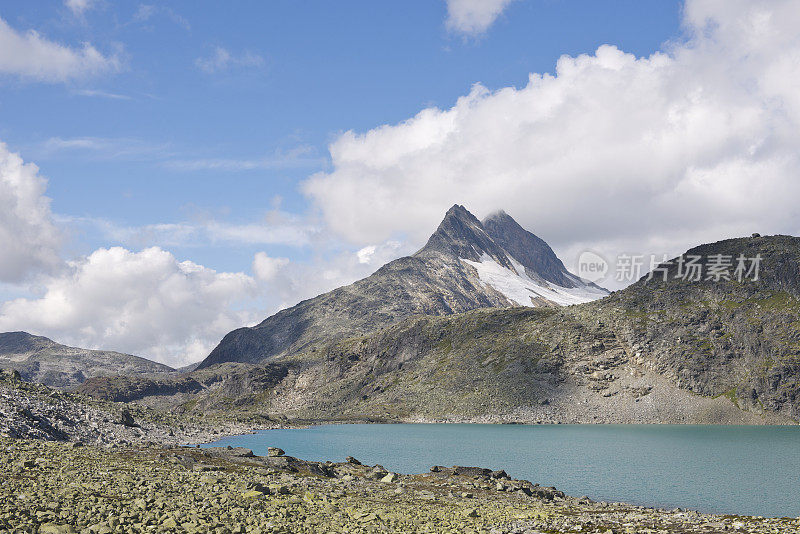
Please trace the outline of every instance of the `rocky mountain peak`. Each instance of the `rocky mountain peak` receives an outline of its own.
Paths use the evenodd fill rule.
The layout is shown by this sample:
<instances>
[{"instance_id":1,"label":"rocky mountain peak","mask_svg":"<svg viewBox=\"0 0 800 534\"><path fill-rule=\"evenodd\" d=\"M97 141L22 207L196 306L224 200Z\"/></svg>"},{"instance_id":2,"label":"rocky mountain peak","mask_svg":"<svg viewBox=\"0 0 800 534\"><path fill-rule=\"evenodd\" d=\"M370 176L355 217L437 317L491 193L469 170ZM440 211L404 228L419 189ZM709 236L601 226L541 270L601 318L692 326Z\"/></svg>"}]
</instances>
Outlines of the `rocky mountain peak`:
<instances>
[{"instance_id":1,"label":"rocky mountain peak","mask_svg":"<svg viewBox=\"0 0 800 534\"><path fill-rule=\"evenodd\" d=\"M261 362L305 350L320 343L373 332L415 315L444 316L481 308L502 308L511 306L546 307L575 304L605 297L608 292L569 273L546 243L523 229L507 214L500 212L486 219L493 229L494 237L481 222L462 205L454 205L447 212L425 246L413 255L397 259L383 266L370 276L280 311L253 327L243 327L230 332L200 365L199 369L226 362ZM517 238L525 240L518 246L511 242ZM543 274L535 270L540 266L545 267ZM537 260L535 256L541 253L547 257ZM526 250L526 246L536 247L531 251Z\"/></svg>"},{"instance_id":2,"label":"rocky mountain peak","mask_svg":"<svg viewBox=\"0 0 800 534\"><path fill-rule=\"evenodd\" d=\"M512 217L507 214L504 210L499 209L490 213L486 216L482 222L485 226L487 222L496 220L501 221L505 220L510 219L515 222Z\"/></svg>"},{"instance_id":3,"label":"rocky mountain peak","mask_svg":"<svg viewBox=\"0 0 800 534\"><path fill-rule=\"evenodd\" d=\"M523 265L528 276L537 276L547 281L563 287L572 288L581 285L581 281L569 273L562 262L548 244L543 239L524 229L515 219L500 209L486 217L482 224L490 238Z\"/></svg>"},{"instance_id":4,"label":"rocky mountain peak","mask_svg":"<svg viewBox=\"0 0 800 534\"><path fill-rule=\"evenodd\" d=\"M479 261L486 254L500 264L507 268L512 268L511 264L504 251L493 242L479 220L463 206L455 205L447 211L444 218L425 246L416 255L423 255L437 253L457 258Z\"/></svg>"}]
</instances>

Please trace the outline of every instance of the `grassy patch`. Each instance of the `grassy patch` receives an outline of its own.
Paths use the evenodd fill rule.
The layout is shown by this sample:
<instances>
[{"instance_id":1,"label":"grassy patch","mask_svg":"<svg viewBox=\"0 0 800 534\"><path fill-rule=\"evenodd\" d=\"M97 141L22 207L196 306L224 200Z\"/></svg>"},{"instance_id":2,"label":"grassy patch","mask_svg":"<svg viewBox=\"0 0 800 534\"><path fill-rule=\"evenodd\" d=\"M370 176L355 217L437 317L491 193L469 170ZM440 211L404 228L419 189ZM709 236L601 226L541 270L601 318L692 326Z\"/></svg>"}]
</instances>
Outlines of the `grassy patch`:
<instances>
[{"instance_id":1,"label":"grassy patch","mask_svg":"<svg viewBox=\"0 0 800 534\"><path fill-rule=\"evenodd\" d=\"M710 339L706 338L699 340L698 346L698 350L704 353L708 354L712 354L714 348L712 343Z\"/></svg>"},{"instance_id":2,"label":"grassy patch","mask_svg":"<svg viewBox=\"0 0 800 534\"><path fill-rule=\"evenodd\" d=\"M718 303L720 307L730 311L737 309L742 307L743 303L731 300L723 300Z\"/></svg>"},{"instance_id":3,"label":"grassy patch","mask_svg":"<svg viewBox=\"0 0 800 534\"><path fill-rule=\"evenodd\" d=\"M191 399L183 404L182 407L185 411L193 411L196 406L198 402L197 399Z\"/></svg>"},{"instance_id":4,"label":"grassy patch","mask_svg":"<svg viewBox=\"0 0 800 534\"><path fill-rule=\"evenodd\" d=\"M730 390L715 397L714 398L724 397L731 401L735 405L737 409L741 409L738 401L738 397L736 393L736 388L729 389Z\"/></svg>"}]
</instances>

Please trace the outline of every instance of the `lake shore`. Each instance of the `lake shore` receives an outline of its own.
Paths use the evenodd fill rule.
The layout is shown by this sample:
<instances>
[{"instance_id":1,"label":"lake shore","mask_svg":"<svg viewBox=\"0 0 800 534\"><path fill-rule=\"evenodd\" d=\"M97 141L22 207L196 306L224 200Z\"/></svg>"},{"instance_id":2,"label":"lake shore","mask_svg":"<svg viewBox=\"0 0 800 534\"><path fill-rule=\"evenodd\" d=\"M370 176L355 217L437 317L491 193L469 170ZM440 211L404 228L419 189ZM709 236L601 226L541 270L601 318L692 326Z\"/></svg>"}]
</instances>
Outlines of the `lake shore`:
<instances>
[{"instance_id":1,"label":"lake shore","mask_svg":"<svg viewBox=\"0 0 800 534\"><path fill-rule=\"evenodd\" d=\"M310 525L330 510L317 508L304 500L305 493L313 485L325 505L333 503L342 514L337 529L362 532L364 522L347 510L362 510L368 516L391 518L400 508L419 520L413 525L377 520L380 525L396 531L424 532L424 525L452 526L458 533L475 524L496 532L548 532L544 527L562 528L575 518L587 529L600 517L610 524L663 524L685 529L668 532L717 532L700 526L716 524L733 528L732 516L669 511L620 504L608 505L564 496L552 499L532 498L521 485L497 488L498 481L473 479L431 474L398 476L401 482L392 487L371 479L367 472L348 464L333 464L335 477L271 467L262 460L226 455L207 457L208 451L180 445L212 442L228 436L251 435L261 429L313 429L323 425L345 425L356 421L290 421L286 420L247 422L191 419L134 405L95 400L2 376L0 382L0 443L4 452L0 465L5 479L12 481L1 493L4 508L0 530L36 532L34 525L70 523L82 532L89 518L97 524L109 523L107 518L78 514L83 506L111 510L113 503L145 498L145 509L136 518L141 522L155 502L146 501L153 487L171 485L175 477L199 491L209 489L199 478L210 469L227 482L217 489L217 497L241 509L235 472L258 484L278 483L304 489L300 493L265 495L267 515L278 530L260 530L279 533L289 522L268 515L290 509ZM205 500L192 503L194 510L208 519L197 532L227 532L207 527L220 505ZM754 532L768 532L774 526L772 520L745 519L739 520ZM159 521L169 512L182 517L184 504L166 504ZM432 500L425 483L448 491ZM117 474L124 472L138 473L133 479L145 485L141 488ZM620 500L647 503L657 502L638 494ZM492 460L496 468L517 465L507 458ZM338 457L351 449L343 445L325 458ZM391 463L392 454L388 452L372 461ZM496 429L521 430L517 425L490 425ZM481 519L459 516L475 508ZM51 525L41 532L71 532ZM157 522L151 525L155 531L170 531ZM435 461L443 461L444 448L438 451ZM537 476L532 477L543 483L555 479ZM545 517L549 519L539 527L533 526ZM442 516L442 505L451 511ZM538 516L524 516L533 509ZM474 497L459 497L463 493L472 493ZM557 425L535 425L545 429ZM382 495L376 502L371 494ZM479 508L489 503L489 511Z\"/></svg>"},{"instance_id":2,"label":"lake shore","mask_svg":"<svg viewBox=\"0 0 800 534\"><path fill-rule=\"evenodd\" d=\"M4 461L0 466L0 474L6 482L0 490L0 530L47 533L171 532L256 533L279 532L429 532L534 533L563 531L609 533L636 532L698 533L727 531L788 533L800 530L800 520L710 515L682 510L662 510L615 503L597 503L509 477L504 472L473 468L434 468L431 472L414 475L391 474L381 467L361 465L354 459L344 462L307 462L286 456L256 457L247 449L200 449L189 447L125 447L112 450L91 446L77 447L66 443L0 438Z\"/></svg>"}]
</instances>

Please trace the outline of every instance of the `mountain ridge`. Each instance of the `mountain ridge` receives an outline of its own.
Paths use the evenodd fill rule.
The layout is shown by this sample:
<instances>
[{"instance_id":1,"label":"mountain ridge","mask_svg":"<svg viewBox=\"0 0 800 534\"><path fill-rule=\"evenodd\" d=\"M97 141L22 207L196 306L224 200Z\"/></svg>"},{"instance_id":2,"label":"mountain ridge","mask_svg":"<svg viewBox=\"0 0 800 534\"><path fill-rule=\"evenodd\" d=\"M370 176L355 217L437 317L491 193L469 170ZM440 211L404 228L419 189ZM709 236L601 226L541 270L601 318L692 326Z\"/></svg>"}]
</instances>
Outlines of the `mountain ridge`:
<instances>
[{"instance_id":1,"label":"mountain ridge","mask_svg":"<svg viewBox=\"0 0 800 534\"><path fill-rule=\"evenodd\" d=\"M368 277L302 302L268 317L256 326L236 329L225 336L205 360L199 364L198 369L229 361L254 363L292 352L301 351L324 339L335 339L364 334L390 325L412 315L448 315L486 307L506 307L515 305L548 306L572 300L579 301L605 296L608 292L585 282L568 272L556 257L556 268L562 269L564 278L571 280L571 286L558 290L539 277L540 281L523 277L515 265L515 259L494 241L478 219L463 206L454 204L446 213L442 221L423 247L413 255L400 258L385 264ZM585 293L572 296L560 294L581 287L586 289ZM541 287L540 293L530 293L526 303L526 287ZM535 274L536 263L530 262L523 270ZM503 291L510 284L514 293ZM546 250L555 257L551 249L545 244Z\"/></svg>"},{"instance_id":2,"label":"mountain ridge","mask_svg":"<svg viewBox=\"0 0 800 534\"><path fill-rule=\"evenodd\" d=\"M212 367L192 374L199 386L190 394L181 393L171 384L136 386L140 390L156 391L155 395L124 398L153 404L166 403L174 408L255 416L259 414L277 414L308 421L337 421L610 423L789 424L800 420L800 237L770 236L732 239L696 246L683 255L763 257L758 280L687 280L677 277L677 263L673 260L666 279L646 277L604 299L569 307L477 309L445 316L415 315L374 331L319 343L297 352L272 358L267 364ZM98 379L85 383L87 393L106 399L128 395L116 379Z\"/></svg>"},{"instance_id":3,"label":"mountain ridge","mask_svg":"<svg viewBox=\"0 0 800 534\"><path fill-rule=\"evenodd\" d=\"M140 357L113 351L86 349L62 345L46 337L34 335L23 331L0 333L0 368L17 370L25 381L38 382L53 387L68 388L77 386L89 378L98 376L124 374L162 373L175 371L171 367Z\"/></svg>"}]
</instances>

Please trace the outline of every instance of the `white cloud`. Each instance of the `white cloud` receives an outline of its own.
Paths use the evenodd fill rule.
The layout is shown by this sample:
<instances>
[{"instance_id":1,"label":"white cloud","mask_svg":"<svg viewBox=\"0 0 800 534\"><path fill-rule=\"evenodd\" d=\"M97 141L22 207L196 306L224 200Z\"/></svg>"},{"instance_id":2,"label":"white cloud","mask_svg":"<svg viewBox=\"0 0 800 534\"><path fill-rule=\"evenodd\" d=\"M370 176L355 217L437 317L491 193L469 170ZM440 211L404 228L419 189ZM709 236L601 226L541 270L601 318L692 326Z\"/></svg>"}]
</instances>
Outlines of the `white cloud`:
<instances>
[{"instance_id":1,"label":"white cloud","mask_svg":"<svg viewBox=\"0 0 800 534\"><path fill-rule=\"evenodd\" d=\"M48 336L65 343L81 346L116 350L146 356L171 365L182 365L205 356L225 333L252 320L250 314L235 311L236 302L251 296L256 288L255 280L242 273L220 273L188 261L178 261L171 253L155 247L136 252L115 247L108 249L98 249L86 258L71 264L68 273L47 280L43 295L38 298L21 298L0 304L0 331L20 329Z\"/></svg>"},{"instance_id":2,"label":"white cloud","mask_svg":"<svg viewBox=\"0 0 800 534\"><path fill-rule=\"evenodd\" d=\"M344 250L329 254L316 256L302 262L286 261L282 258L271 258L263 253L256 254L253 264L253 270L260 282L261 292L265 296L268 312L262 313L264 317L279 310L296 304L302 300L316 296L368 276L386 263L399 257L413 253L414 249L397 241L389 240L358 251Z\"/></svg>"},{"instance_id":3,"label":"white cloud","mask_svg":"<svg viewBox=\"0 0 800 534\"><path fill-rule=\"evenodd\" d=\"M156 223L139 226L124 226L103 218L64 216L56 216L56 221L75 230L94 230L99 232L105 239L124 246L138 248L150 246L171 247L197 247L213 245L260 245L277 244L298 247L308 246L320 233L320 229L309 221L273 209L263 217L252 222L236 223L220 221L212 218L173 223Z\"/></svg>"},{"instance_id":4,"label":"white cloud","mask_svg":"<svg viewBox=\"0 0 800 534\"><path fill-rule=\"evenodd\" d=\"M471 35L477 35L485 32L500 15L512 0L446 0L448 15L446 22L448 29Z\"/></svg>"},{"instance_id":5,"label":"white cloud","mask_svg":"<svg viewBox=\"0 0 800 534\"><path fill-rule=\"evenodd\" d=\"M91 8L96 4L96 0L65 0L64 3L67 8L76 16L82 16L87 10Z\"/></svg>"},{"instance_id":6,"label":"white cloud","mask_svg":"<svg viewBox=\"0 0 800 534\"><path fill-rule=\"evenodd\" d=\"M281 269L289 264L289 258L279 258L270 257L264 252L258 252L254 257L252 268L254 273L259 280L266 281L272 280L278 273Z\"/></svg>"},{"instance_id":7,"label":"white cloud","mask_svg":"<svg viewBox=\"0 0 800 534\"><path fill-rule=\"evenodd\" d=\"M323 166L326 162L323 158L315 157L314 150L307 146L300 146L287 151L276 151L266 156L254 158L214 158L174 159L163 162L164 166L170 169L180 171L204 171L208 170L233 172L270 169L277 169L319 167Z\"/></svg>"},{"instance_id":8,"label":"white cloud","mask_svg":"<svg viewBox=\"0 0 800 534\"><path fill-rule=\"evenodd\" d=\"M217 47L211 56L203 58L197 58L194 63L201 71L207 74L212 74L236 68L261 67L264 63L263 58L256 54L246 51L239 55L234 55L226 49L222 47Z\"/></svg>"},{"instance_id":9,"label":"white cloud","mask_svg":"<svg viewBox=\"0 0 800 534\"><path fill-rule=\"evenodd\" d=\"M369 245L360 249L356 252L356 256L360 264L375 264L376 259L377 261L383 260L388 256L394 258L395 254L402 246L400 242L393 240L391 240L381 245Z\"/></svg>"},{"instance_id":10,"label":"white cloud","mask_svg":"<svg viewBox=\"0 0 800 534\"><path fill-rule=\"evenodd\" d=\"M587 245L611 256L619 252L676 253L698 242L751 233L800 233L800 213L795 206L800 194L800 45L796 30L800 25L800 4L791 1L691 0L685 5L685 24L692 37L688 42L669 45L667 51L640 59L606 44L591 55L559 58L555 74L531 74L527 86L490 91L478 84L449 110L426 109L401 124L381 126L362 134L347 131L330 146L333 171L312 176L303 186L332 229L362 247L400 233L418 244L424 241L452 203L463 203L480 217L499 207L505 209L525 226L553 244L568 265L572 254Z\"/></svg>"},{"instance_id":11,"label":"white cloud","mask_svg":"<svg viewBox=\"0 0 800 534\"><path fill-rule=\"evenodd\" d=\"M58 255L61 242L61 236L53 223L50 208L50 199L44 196L47 183L38 173L38 168L32 163L25 164L19 154L10 152L4 143L0 143L0 281L11 282L23 280L33 273L42 270L51 270L59 264Z\"/></svg>"},{"instance_id":12,"label":"white cloud","mask_svg":"<svg viewBox=\"0 0 800 534\"><path fill-rule=\"evenodd\" d=\"M170 8L165 6L159 6L148 4L140 4L138 7L131 20L134 23L145 23L150 21L155 17L160 14L168 18L174 23L182 27L186 30L192 29L189 21Z\"/></svg>"},{"instance_id":13,"label":"white cloud","mask_svg":"<svg viewBox=\"0 0 800 534\"><path fill-rule=\"evenodd\" d=\"M0 18L0 73L14 75L24 79L47 82L64 82L108 72L120 71L121 63L116 56L105 56L89 43L84 43L81 49L71 48L48 40L32 29L23 34L10 27L6 21Z\"/></svg>"},{"instance_id":14,"label":"white cloud","mask_svg":"<svg viewBox=\"0 0 800 534\"><path fill-rule=\"evenodd\" d=\"M377 248L373 245L371 245L358 250L356 253L359 263L366 264L370 263L373 256Z\"/></svg>"},{"instance_id":15,"label":"white cloud","mask_svg":"<svg viewBox=\"0 0 800 534\"><path fill-rule=\"evenodd\" d=\"M159 144L135 138L110 138L86 136L68 138L52 137L32 148L39 156L44 157L63 152L77 152L92 153L92 156L98 159L115 159L126 158L132 160L140 160L144 157L149 161L155 158L162 159L171 156L168 143Z\"/></svg>"},{"instance_id":16,"label":"white cloud","mask_svg":"<svg viewBox=\"0 0 800 534\"><path fill-rule=\"evenodd\" d=\"M328 161L319 155L314 148L303 145L284 150L275 150L262 156L238 158L226 157L191 157L187 150L181 150L169 143L161 143L137 138L113 137L79 136L80 137L52 137L30 147L40 157L50 156L56 153L77 152L93 153L94 157L105 159L117 159L121 158L140 159L144 158L166 169L181 172L212 171L240 172L282 169L307 169L324 168ZM87 90L82 90L72 93L84 96L92 96L123 100L132 98L123 95Z\"/></svg>"},{"instance_id":17,"label":"white cloud","mask_svg":"<svg viewBox=\"0 0 800 534\"><path fill-rule=\"evenodd\" d=\"M115 100L132 100L132 97L127 95L100 90L83 89L74 91L73 94L81 96L92 97L97 97Z\"/></svg>"},{"instance_id":18,"label":"white cloud","mask_svg":"<svg viewBox=\"0 0 800 534\"><path fill-rule=\"evenodd\" d=\"M313 233L313 227L308 227L304 225L297 226L293 224L277 225L267 223L245 224L235 224L211 222L205 226L205 230L212 242L221 242L255 244L287 244L297 246L309 245L309 234Z\"/></svg>"},{"instance_id":19,"label":"white cloud","mask_svg":"<svg viewBox=\"0 0 800 534\"><path fill-rule=\"evenodd\" d=\"M158 9L154 5L144 4L140 4L137 9L133 16L133 22L145 22L149 20L157 13Z\"/></svg>"}]
</instances>

